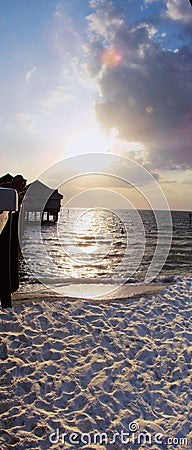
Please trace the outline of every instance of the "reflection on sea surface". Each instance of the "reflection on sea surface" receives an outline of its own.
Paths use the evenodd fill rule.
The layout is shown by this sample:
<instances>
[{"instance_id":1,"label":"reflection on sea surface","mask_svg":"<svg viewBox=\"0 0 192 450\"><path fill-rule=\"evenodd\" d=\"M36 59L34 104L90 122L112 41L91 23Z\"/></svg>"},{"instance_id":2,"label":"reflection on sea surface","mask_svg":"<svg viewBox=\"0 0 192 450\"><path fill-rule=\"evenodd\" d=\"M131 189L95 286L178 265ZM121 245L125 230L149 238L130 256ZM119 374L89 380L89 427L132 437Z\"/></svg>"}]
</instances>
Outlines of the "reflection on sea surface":
<instances>
[{"instance_id":1,"label":"reflection on sea surface","mask_svg":"<svg viewBox=\"0 0 192 450\"><path fill-rule=\"evenodd\" d=\"M29 268L27 269L26 261L21 260L21 284L38 283L31 272L32 266L41 279L41 273L46 273L48 279L57 284L70 283L104 284L143 281L155 250L157 239L157 227L153 211L140 211L139 214L134 211L121 210L112 212L107 210L97 209L86 210L72 209L68 211L64 209L61 213L58 225L42 226L42 239L48 258L39 262L39 244L36 238L36 223L30 222L26 232L27 238L26 242ZM192 244L192 228L189 223L189 216L187 212L172 212L173 224L173 237L171 250L168 258L158 277L175 277L192 273L192 262L191 258ZM166 234L166 225L165 230L161 230L161 235ZM161 247L162 253L164 244L162 239ZM157 213L163 215L163 211Z\"/></svg>"}]
</instances>

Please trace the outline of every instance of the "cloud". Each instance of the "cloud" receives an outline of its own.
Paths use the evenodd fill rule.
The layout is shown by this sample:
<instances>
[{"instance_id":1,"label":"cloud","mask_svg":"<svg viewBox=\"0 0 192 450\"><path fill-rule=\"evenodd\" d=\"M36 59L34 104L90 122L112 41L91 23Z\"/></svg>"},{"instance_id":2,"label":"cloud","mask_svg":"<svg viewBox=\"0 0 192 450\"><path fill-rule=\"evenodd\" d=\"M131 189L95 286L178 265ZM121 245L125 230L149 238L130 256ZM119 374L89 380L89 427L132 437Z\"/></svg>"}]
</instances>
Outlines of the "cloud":
<instances>
[{"instance_id":1,"label":"cloud","mask_svg":"<svg viewBox=\"0 0 192 450\"><path fill-rule=\"evenodd\" d=\"M121 138L131 141L141 142L147 147L155 150L163 156L163 160L169 164L175 160L180 164L182 163L191 164L191 155L190 144L192 137L192 133L189 126L191 114L192 92L192 83L190 79L190 74L192 67L192 52L187 49L180 50L176 53L162 51L159 47L151 48L149 54L144 51L141 61L130 62L129 66L124 65L119 67L114 70L106 70L100 81L100 87L102 94L102 102L96 105L96 109L98 117L108 130L112 127L117 127Z\"/></svg>"},{"instance_id":2,"label":"cloud","mask_svg":"<svg viewBox=\"0 0 192 450\"><path fill-rule=\"evenodd\" d=\"M60 86L56 86L58 87L49 90L46 96L42 101L43 106L44 106L51 109L70 101L75 99L75 95L69 90Z\"/></svg>"},{"instance_id":3,"label":"cloud","mask_svg":"<svg viewBox=\"0 0 192 450\"><path fill-rule=\"evenodd\" d=\"M162 5L165 5L167 11L163 12L163 16L172 20L176 21L180 21L187 25L192 23L192 12L190 2L189 0L161 0ZM146 4L151 4L155 2L159 2L159 0L144 0L145 5Z\"/></svg>"},{"instance_id":4,"label":"cloud","mask_svg":"<svg viewBox=\"0 0 192 450\"><path fill-rule=\"evenodd\" d=\"M146 149L146 162L154 170L165 167L192 167L191 147L192 133L190 125L192 116L192 82L191 78L192 62L192 51L190 47L185 46L178 48L176 52L164 49L153 37L156 31L153 21L138 22L134 24L128 24L118 14L115 22L109 20L115 16L115 10L111 2L98 2L100 6L89 18L91 22L91 38L88 69L94 77L94 67L99 89L100 99L96 105L96 113L101 124L108 130L115 128L119 129L119 138L129 141L142 143ZM118 50L121 55L119 62L115 67L104 66L102 60L98 58L99 48L110 46ZM173 2L167 2L169 7ZM180 2L174 2L178 6ZM184 15L185 7L182 11Z\"/></svg>"},{"instance_id":5,"label":"cloud","mask_svg":"<svg viewBox=\"0 0 192 450\"><path fill-rule=\"evenodd\" d=\"M102 57L103 53L107 48L110 52L111 43L114 39L115 34L123 22L123 19L120 7L115 7L111 1L105 0L90 0L89 4L93 11L91 14L86 17L88 25L87 34L88 40L87 44L84 44L85 56L87 56L87 67L89 72L92 77L96 74L99 75L102 68Z\"/></svg>"},{"instance_id":6,"label":"cloud","mask_svg":"<svg viewBox=\"0 0 192 450\"><path fill-rule=\"evenodd\" d=\"M178 171L171 171L173 172L167 171L161 173L161 184L174 184L178 186L179 183L180 187L182 185L191 185L192 183L192 171L190 170L184 170L186 171L180 170L181 171L176 170Z\"/></svg>"},{"instance_id":7,"label":"cloud","mask_svg":"<svg viewBox=\"0 0 192 450\"><path fill-rule=\"evenodd\" d=\"M145 160L144 164L148 170L154 169L163 170L186 170L192 168L192 157L191 146L192 136L182 135L177 129L171 137L171 134L161 142L158 142L149 148L145 153Z\"/></svg>"},{"instance_id":8,"label":"cloud","mask_svg":"<svg viewBox=\"0 0 192 450\"><path fill-rule=\"evenodd\" d=\"M117 11L112 4L112 2L107 1L103 0L99 5L98 1L97 10L97 11L87 16L87 20L89 21L89 34L90 38L95 33L98 35L103 36L105 33L105 37L109 39L113 38L114 32L114 31L118 29L121 24L122 24L123 20L120 14L117 13Z\"/></svg>"},{"instance_id":9,"label":"cloud","mask_svg":"<svg viewBox=\"0 0 192 450\"><path fill-rule=\"evenodd\" d=\"M186 24L191 24L192 22L192 10L189 1L177 0L168 0L166 4L167 9L166 13L167 17L171 18L172 20L184 22L182 23Z\"/></svg>"},{"instance_id":10,"label":"cloud","mask_svg":"<svg viewBox=\"0 0 192 450\"><path fill-rule=\"evenodd\" d=\"M38 117L37 115L33 115L29 113L24 112L20 112L16 114L17 119L22 123L26 125L31 128L36 124Z\"/></svg>"},{"instance_id":11,"label":"cloud","mask_svg":"<svg viewBox=\"0 0 192 450\"><path fill-rule=\"evenodd\" d=\"M35 66L25 74L25 80L28 84L31 80L31 78L35 71L37 70L37 66Z\"/></svg>"},{"instance_id":12,"label":"cloud","mask_svg":"<svg viewBox=\"0 0 192 450\"><path fill-rule=\"evenodd\" d=\"M81 43L82 45L83 40L81 32L79 30L79 26L75 21L75 17L70 16L66 14L66 9L64 3L60 2L56 7L53 16L53 20L52 25L50 31L51 44L55 53L64 61L68 61L69 58L73 56L73 57L80 53Z\"/></svg>"}]
</instances>

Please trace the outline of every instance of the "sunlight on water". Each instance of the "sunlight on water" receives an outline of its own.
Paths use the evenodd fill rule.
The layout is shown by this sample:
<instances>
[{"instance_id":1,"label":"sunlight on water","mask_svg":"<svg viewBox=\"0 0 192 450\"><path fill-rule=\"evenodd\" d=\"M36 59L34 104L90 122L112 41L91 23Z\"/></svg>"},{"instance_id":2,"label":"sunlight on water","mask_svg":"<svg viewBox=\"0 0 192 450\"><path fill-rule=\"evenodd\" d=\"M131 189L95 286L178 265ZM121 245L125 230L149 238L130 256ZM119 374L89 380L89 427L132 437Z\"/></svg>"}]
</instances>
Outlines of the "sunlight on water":
<instances>
[{"instance_id":1,"label":"sunlight on water","mask_svg":"<svg viewBox=\"0 0 192 450\"><path fill-rule=\"evenodd\" d=\"M117 255L119 255L119 263L124 256L122 249L126 247L127 241L127 237L126 233L121 243L121 230L125 228L119 216L106 210L92 209L91 210L79 211L72 210L69 215L64 209L61 215L58 227L59 240L65 254L69 257L68 267L66 257L64 262L65 270L68 270L72 276L76 277L93 278L105 276L111 270L114 263L117 263ZM118 251L121 244L121 252Z\"/></svg>"},{"instance_id":2,"label":"sunlight on water","mask_svg":"<svg viewBox=\"0 0 192 450\"><path fill-rule=\"evenodd\" d=\"M38 283L33 278L34 271L40 280L43 276L43 281L57 287L57 291L66 285L66 293L72 286L75 293L78 289L82 292L86 290L93 292L97 287L97 293L102 292L103 286L114 286L119 283L143 281L155 249L157 236L157 230L154 216L151 211L141 211L139 217L134 211L119 210L115 211L109 211L105 209L73 209L67 210L63 208L57 225L42 226L42 236L44 247L48 256L46 259L39 259L39 246L35 223L29 222L25 234L25 248L27 257L25 263L22 259L21 288L23 283L30 283ZM160 276L170 277L191 272L192 233L189 226L187 213L175 213L173 215L173 240L171 252ZM138 216L144 227L144 232L139 221ZM164 246L164 242L162 238L162 253ZM165 230L161 233L166 235L166 223Z\"/></svg>"}]
</instances>

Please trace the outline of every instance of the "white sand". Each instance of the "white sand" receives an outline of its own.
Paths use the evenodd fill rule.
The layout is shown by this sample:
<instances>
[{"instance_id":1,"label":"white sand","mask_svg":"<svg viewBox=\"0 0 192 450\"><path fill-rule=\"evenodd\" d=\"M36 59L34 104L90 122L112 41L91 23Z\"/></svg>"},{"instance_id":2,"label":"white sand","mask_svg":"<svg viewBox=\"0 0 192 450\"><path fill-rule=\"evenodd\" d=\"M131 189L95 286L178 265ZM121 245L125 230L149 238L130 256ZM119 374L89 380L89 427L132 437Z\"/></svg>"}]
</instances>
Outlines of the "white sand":
<instances>
[{"instance_id":1,"label":"white sand","mask_svg":"<svg viewBox=\"0 0 192 450\"><path fill-rule=\"evenodd\" d=\"M72 301L64 299L33 301L27 300L14 304L13 310L0 311L0 328L1 334L0 353L1 399L0 409L1 419L0 450L50 449L98 449L117 450L130 448L139 449L192 449L192 435L190 438L192 397L191 360L190 353L192 348L191 313L191 278L186 278L160 292L147 298L143 296L127 300L96 303L82 300ZM128 425L134 421L140 430L135 435L135 445L122 443L122 432L128 432L134 440ZM65 445L61 440L61 435L55 445L50 442L50 435L58 428L63 433L67 433ZM137 440L140 431L152 433L152 444L139 444ZM108 442L94 444L95 433L107 433ZM156 433L161 433L162 437L163 443L154 443ZM168 438L173 438L178 440L178 444L166 444ZM71 438L77 442L70 444L69 437L76 432L77 436ZM188 438L188 443L179 442L180 438ZM114 437L115 431L121 435ZM87 446L88 439L93 439Z\"/></svg>"}]
</instances>

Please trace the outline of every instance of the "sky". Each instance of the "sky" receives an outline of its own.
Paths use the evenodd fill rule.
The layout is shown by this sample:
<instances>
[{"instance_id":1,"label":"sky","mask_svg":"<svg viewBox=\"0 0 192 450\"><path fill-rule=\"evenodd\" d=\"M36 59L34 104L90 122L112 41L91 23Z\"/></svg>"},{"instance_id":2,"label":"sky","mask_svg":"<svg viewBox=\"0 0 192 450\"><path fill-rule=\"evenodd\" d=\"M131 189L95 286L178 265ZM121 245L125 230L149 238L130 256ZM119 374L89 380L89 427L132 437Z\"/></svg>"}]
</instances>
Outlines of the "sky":
<instances>
[{"instance_id":1,"label":"sky","mask_svg":"<svg viewBox=\"0 0 192 450\"><path fill-rule=\"evenodd\" d=\"M21 173L30 181L40 178L40 174L56 162L81 153L106 152L127 156L141 165L155 177L167 198L171 209L192 209L191 193L192 177L192 130L191 126L192 112L192 10L189 0L28 0L0 0L0 41L1 49L0 80L0 149L1 173ZM68 184L76 195L87 185L93 188L93 182L87 178L86 183L78 180ZM134 193L115 180L115 189L123 195ZM136 206L142 207L142 200L135 197Z\"/></svg>"}]
</instances>

